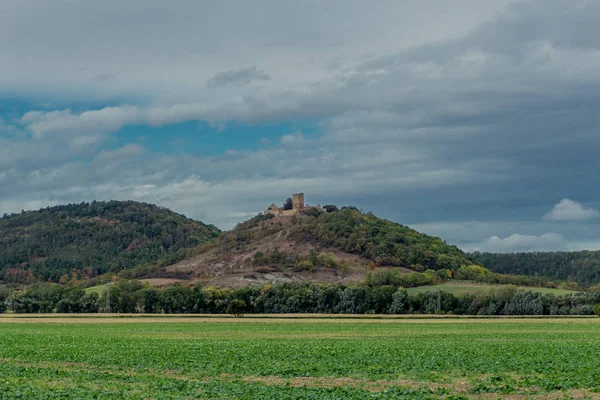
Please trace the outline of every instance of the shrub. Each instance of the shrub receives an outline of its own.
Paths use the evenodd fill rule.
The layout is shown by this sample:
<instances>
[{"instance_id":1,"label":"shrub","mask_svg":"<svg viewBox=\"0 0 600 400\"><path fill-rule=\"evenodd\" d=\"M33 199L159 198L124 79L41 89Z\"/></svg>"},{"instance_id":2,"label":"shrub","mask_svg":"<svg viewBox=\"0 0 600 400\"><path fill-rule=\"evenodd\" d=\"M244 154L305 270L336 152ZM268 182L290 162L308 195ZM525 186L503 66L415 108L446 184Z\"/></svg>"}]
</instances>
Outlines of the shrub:
<instances>
[{"instance_id":1,"label":"shrub","mask_svg":"<svg viewBox=\"0 0 600 400\"><path fill-rule=\"evenodd\" d=\"M596 304L593 308L593 313L596 315L600 317L600 304Z\"/></svg>"},{"instance_id":2,"label":"shrub","mask_svg":"<svg viewBox=\"0 0 600 400\"><path fill-rule=\"evenodd\" d=\"M297 262L295 268L294 266L294 271L300 271L307 270L312 272L314 268L314 266L310 261L306 260L301 260Z\"/></svg>"},{"instance_id":3,"label":"shrub","mask_svg":"<svg viewBox=\"0 0 600 400\"><path fill-rule=\"evenodd\" d=\"M303 210L303 214L313 217L317 217L322 214L322 211L317 208L308 208Z\"/></svg>"}]
</instances>

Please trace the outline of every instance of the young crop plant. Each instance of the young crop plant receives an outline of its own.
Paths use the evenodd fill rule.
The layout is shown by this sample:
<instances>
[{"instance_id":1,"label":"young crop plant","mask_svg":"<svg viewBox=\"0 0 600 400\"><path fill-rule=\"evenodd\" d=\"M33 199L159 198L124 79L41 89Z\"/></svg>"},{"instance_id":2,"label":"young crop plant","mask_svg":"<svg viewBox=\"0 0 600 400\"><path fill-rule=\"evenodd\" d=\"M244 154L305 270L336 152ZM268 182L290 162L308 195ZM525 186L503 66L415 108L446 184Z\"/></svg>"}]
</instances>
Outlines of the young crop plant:
<instances>
[{"instance_id":1,"label":"young crop plant","mask_svg":"<svg viewBox=\"0 0 600 400\"><path fill-rule=\"evenodd\" d=\"M114 318L107 323L106 319L54 317L31 321L0 322L0 399L89 399L108 398L131 399L181 399L185 398L226 399L306 398L315 399L464 399L487 398L497 399L598 398L600 359L589 354L600 354L600 319L457 319L357 318L351 319L313 318L256 318L147 317ZM402 290L393 292L398 307L406 307L407 294ZM244 301L233 299L227 312L238 316ZM303 301L304 293L299 293L294 301Z\"/></svg>"}]
</instances>

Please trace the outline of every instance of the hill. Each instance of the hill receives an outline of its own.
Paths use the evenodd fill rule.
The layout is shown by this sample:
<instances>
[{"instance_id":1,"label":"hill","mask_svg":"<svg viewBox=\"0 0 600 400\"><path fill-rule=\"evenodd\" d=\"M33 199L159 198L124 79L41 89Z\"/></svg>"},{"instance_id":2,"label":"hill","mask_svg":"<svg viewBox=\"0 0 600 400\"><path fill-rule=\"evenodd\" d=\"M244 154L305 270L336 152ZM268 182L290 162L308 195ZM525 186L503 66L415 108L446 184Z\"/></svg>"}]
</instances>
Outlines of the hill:
<instances>
[{"instance_id":1,"label":"hill","mask_svg":"<svg viewBox=\"0 0 600 400\"><path fill-rule=\"evenodd\" d=\"M0 281L8 282L29 283L35 280L58 282L68 280L89 278L110 272L117 272L143 265L154 264L167 265L182 259L190 249L218 236L221 232L216 227L198 222L164 208L149 204L130 201L109 201L64 205L4 216L0 220Z\"/></svg>"},{"instance_id":2,"label":"hill","mask_svg":"<svg viewBox=\"0 0 600 400\"><path fill-rule=\"evenodd\" d=\"M513 253L504 254L500 253L472 253L471 257L492 271L505 274L513 274L544 277L556 281L573 281L582 286L596 285L600 280L600 251L576 251L574 252L547 252Z\"/></svg>"},{"instance_id":3,"label":"hill","mask_svg":"<svg viewBox=\"0 0 600 400\"><path fill-rule=\"evenodd\" d=\"M430 270L456 270L472 263L464 253L456 247L448 245L439 238L422 234L406 226L377 217L371 213L363 213L352 207L327 213L312 209L298 215L275 217L261 214L239 225L231 231L223 233L219 238L190 252L187 258L167 268L171 273L188 274L190 278L214 285L235 287L255 283L302 280L335 283L363 281L370 270L390 268L406 273Z\"/></svg>"}]
</instances>

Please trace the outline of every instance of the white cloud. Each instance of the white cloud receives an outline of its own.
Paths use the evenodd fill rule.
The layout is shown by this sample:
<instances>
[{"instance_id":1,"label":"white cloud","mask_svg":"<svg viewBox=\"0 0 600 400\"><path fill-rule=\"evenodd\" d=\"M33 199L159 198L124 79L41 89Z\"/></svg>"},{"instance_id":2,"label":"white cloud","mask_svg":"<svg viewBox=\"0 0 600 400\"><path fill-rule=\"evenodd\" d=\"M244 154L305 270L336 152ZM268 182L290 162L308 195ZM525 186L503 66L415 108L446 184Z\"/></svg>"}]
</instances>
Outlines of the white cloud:
<instances>
[{"instance_id":1,"label":"white cloud","mask_svg":"<svg viewBox=\"0 0 600 400\"><path fill-rule=\"evenodd\" d=\"M472 221L444 221L410 224L413 228L421 232L442 238L451 244L455 244L464 251L495 251L508 252L512 251L557 250L600 250L600 240L598 236L600 225L596 222L584 224L562 224L557 226L553 221L545 221L537 219L489 219L491 215L487 214L488 220ZM527 232L527 234L513 234L518 231Z\"/></svg>"},{"instance_id":2,"label":"white cloud","mask_svg":"<svg viewBox=\"0 0 600 400\"><path fill-rule=\"evenodd\" d=\"M545 220L562 221L582 221L597 218L600 216L600 212L591 208L587 208L575 201L565 198L555 205L553 209L543 217Z\"/></svg>"},{"instance_id":3,"label":"white cloud","mask_svg":"<svg viewBox=\"0 0 600 400\"><path fill-rule=\"evenodd\" d=\"M567 241L565 237L556 233L547 233L539 236L522 234L513 234L507 237L503 238L496 236L490 237L478 246L473 249L477 251L505 253L514 252L543 251L549 251L567 249Z\"/></svg>"},{"instance_id":4,"label":"white cloud","mask_svg":"<svg viewBox=\"0 0 600 400\"><path fill-rule=\"evenodd\" d=\"M68 109L64 110L47 112L39 111L29 111L21 118L21 122L26 125L28 130L32 132L35 138L40 138L45 135L52 134L59 135L89 133L95 132L104 134L113 132L121 128L126 125L142 121L140 114L139 107L126 105L124 106L108 107L98 110L85 111L77 114Z\"/></svg>"}]
</instances>

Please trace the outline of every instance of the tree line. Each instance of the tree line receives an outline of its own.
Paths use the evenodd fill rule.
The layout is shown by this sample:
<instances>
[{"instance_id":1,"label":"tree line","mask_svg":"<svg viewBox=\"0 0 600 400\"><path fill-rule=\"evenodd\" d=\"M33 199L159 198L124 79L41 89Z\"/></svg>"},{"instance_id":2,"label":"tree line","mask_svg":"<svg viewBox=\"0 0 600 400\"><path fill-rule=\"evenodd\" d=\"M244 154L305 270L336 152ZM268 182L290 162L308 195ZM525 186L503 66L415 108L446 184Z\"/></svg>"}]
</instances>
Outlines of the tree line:
<instances>
[{"instance_id":1,"label":"tree line","mask_svg":"<svg viewBox=\"0 0 600 400\"><path fill-rule=\"evenodd\" d=\"M478 315L589 315L600 312L600 287L595 287L591 291L562 296L557 296L519 289L515 286L500 286L489 291L472 294L455 294L433 290L428 292L412 294L405 288L391 285L371 286L365 284L348 286L313 283L283 283L233 289L180 285L159 289L135 280L122 280L108 285L108 301L106 290L101 293L86 293L82 288L51 284L35 284L24 290L0 290L0 311L19 313L93 313L102 312L125 313L210 313L214 314L291 313L378 314L435 314Z\"/></svg>"},{"instance_id":2,"label":"tree line","mask_svg":"<svg viewBox=\"0 0 600 400\"><path fill-rule=\"evenodd\" d=\"M560 281L573 281L585 287L597 284L600 280L600 251L586 251L563 252L565 251L549 252L511 253L504 254L500 253L483 253L477 252L470 254L473 260L484 265L492 271L504 274L514 274L541 277L551 280Z\"/></svg>"}]
</instances>

